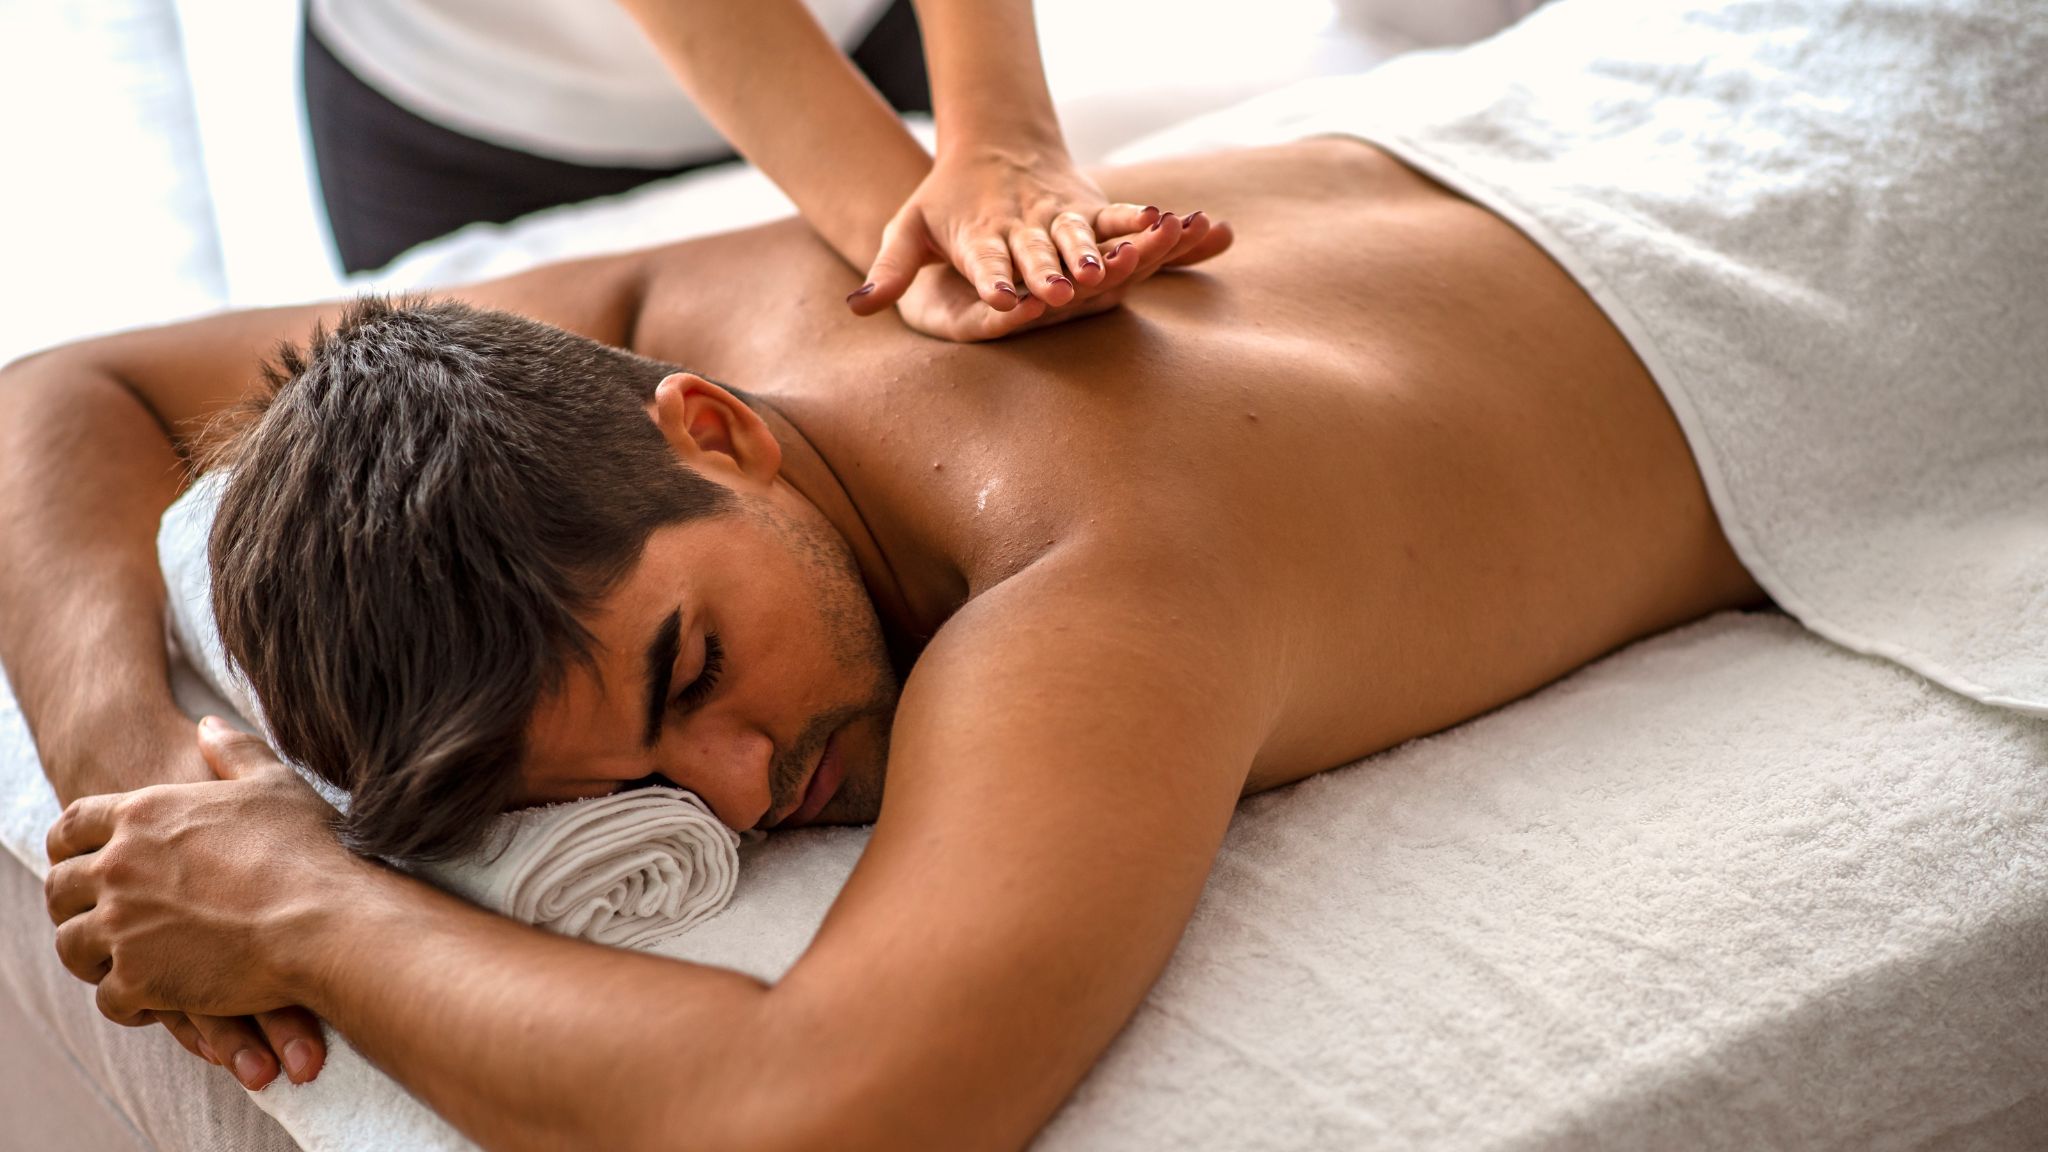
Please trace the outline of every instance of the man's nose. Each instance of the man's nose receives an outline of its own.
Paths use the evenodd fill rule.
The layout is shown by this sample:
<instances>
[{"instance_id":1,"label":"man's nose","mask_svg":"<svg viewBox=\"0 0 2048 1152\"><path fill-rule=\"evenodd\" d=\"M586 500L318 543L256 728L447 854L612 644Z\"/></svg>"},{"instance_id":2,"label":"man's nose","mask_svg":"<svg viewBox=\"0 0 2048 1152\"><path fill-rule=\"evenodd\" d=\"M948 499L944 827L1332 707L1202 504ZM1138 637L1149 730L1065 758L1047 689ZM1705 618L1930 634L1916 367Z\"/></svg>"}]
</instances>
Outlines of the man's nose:
<instances>
[{"instance_id":1,"label":"man's nose","mask_svg":"<svg viewBox=\"0 0 2048 1152\"><path fill-rule=\"evenodd\" d=\"M776 745L768 733L736 717L703 713L686 719L670 733L661 750L661 774L681 788L696 793L722 822L736 830L753 829L770 811L773 803L771 777Z\"/></svg>"}]
</instances>

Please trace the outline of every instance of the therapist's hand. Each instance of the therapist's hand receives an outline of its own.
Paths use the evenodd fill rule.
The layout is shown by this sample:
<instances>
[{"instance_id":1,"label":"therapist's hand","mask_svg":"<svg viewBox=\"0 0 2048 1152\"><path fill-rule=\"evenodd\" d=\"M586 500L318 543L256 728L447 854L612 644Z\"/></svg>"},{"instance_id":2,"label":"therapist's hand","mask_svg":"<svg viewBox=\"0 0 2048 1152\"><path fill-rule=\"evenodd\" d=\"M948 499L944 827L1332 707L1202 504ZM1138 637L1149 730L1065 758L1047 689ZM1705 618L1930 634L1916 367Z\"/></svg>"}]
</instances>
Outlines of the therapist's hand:
<instances>
[{"instance_id":1,"label":"therapist's hand","mask_svg":"<svg viewBox=\"0 0 2048 1152\"><path fill-rule=\"evenodd\" d=\"M928 264L940 263L955 271L988 313L1026 312L1009 325L1010 331L1050 314L1066 319L1065 308L1081 300L1096 300L1129 277L1117 275L1108 258L1120 242L1132 241L1172 215L1152 206L1109 203L1095 183L1075 167L1062 148L982 148L942 151L929 173L885 228L880 251L864 284L847 298L849 306L858 315L872 315L905 297ZM987 339L986 335L960 333L955 326L930 327L920 321L931 313L927 307L908 306L903 317L922 332L952 339ZM973 332L995 322L973 313Z\"/></svg>"},{"instance_id":2,"label":"therapist's hand","mask_svg":"<svg viewBox=\"0 0 2048 1152\"><path fill-rule=\"evenodd\" d=\"M259 742L213 721L200 729L199 750L219 779L82 798L68 807L46 839L52 867L45 889L60 958L75 976L99 986L99 1007L112 1020L132 1027L160 1021L194 1054L227 1068L252 1091L270 1083L282 1070L296 1084L313 1080L324 1063L325 1049L317 1019L288 1002L262 964L266 934L274 937L296 903L325 880L365 864L343 849L327 826L333 811Z\"/></svg>"},{"instance_id":3,"label":"therapist's hand","mask_svg":"<svg viewBox=\"0 0 2048 1152\"><path fill-rule=\"evenodd\" d=\"M1184 220L1169 213L1160 214L1151 226L1101 244L1102 274L1091 283L1076 286L1058 307L1035 295L1026 296L1014 307L1000 311L990 308L980 294L951 267L934 263L923 268L897 304L905 324L925 334L960 342L985 341L1117 308L1127 290L1165 268L1199 262L1228 249L1233 239L1230 227L1199 212Z\"/></svg>"}]
</instances>

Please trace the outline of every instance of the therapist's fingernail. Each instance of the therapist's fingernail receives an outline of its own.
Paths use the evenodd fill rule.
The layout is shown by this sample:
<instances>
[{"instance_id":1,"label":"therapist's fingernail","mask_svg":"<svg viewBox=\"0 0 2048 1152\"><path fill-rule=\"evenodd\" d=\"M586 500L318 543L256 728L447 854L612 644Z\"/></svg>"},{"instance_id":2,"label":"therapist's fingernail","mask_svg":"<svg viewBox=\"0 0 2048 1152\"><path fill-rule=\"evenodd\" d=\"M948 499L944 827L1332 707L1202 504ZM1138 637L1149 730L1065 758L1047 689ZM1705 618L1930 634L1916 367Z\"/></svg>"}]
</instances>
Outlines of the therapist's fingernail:
<instances>
[{"instance_id":1,"label":"therapist's fingernail","mask_svg":"<svg viewBox=\"0 0 2048 1152\"><path fill-rule=\"evenodd\" d=\"M252 1048L244 1048L235 1054L232 1062L235 1075L247 1088L255 1089L265 1069L263 1061Z\"/></svg>"},{"instance_id":2,"label":"therapist's fingernail","mask_svg":"<svg viewBox=\"0 0 2048 1152\"><path fill-rule=\"evenodd\" d=\"M285 1065L293 1081L298 1082L302 1080L312 1060L312 1053L310 1045L302 1039L292 1039L285 1044L283 1056Z\"/></svg>"},{"instance_id":3,"label":"therapist's fingernail","mask_svg":"<svg viewBox=\"0 0 2048 1152\"><path fill-rule=\"evenodd\" d=\"M1182 226L1184 230L1188 229L1193 227L1196 220L1203 215L1202 211L1199 210L1186 216L1182 220Z\"/></svg>"},{"instance_id":4,"label":"therapist's fingernail","mask_svg":"<svg viewBox=\"0 0 2048 1152\"><path fill-rule=\"evenodd\" d=\"M848 294L846 299L849 303L874 291L877 286L871 282L865 284L861 287L853 292Z\"/></svg>"},{"instance_id":5,"label":"therapist's fingernail","mask_svg":"<svg viewBox=\"0 0 2048 1152\"><path fill-rule=\"evenodd\" d=\"M1066 276L1058 274L1054 274L1047 277L1047 285L1071 285L1071 281Z\"/></svg>"},{"instance_id":6,"label":"therapist's fingernail","mask_svg":"<svg viewBox=\"0 0 2048 1152\"><path fill-rule=\"evenodd\" d=\"M1084 255L1080 261L1083 268L1090 269L1098 269L1102 266L1099 259L1092 255Z\"/></svg>"},{"instance_id":7,"label":"therapist's fingernail","mask_svg":"<svg viewBox=\"0 0 2048 1152\"><path fill-rule=\"evenodd\" d=\"M1112 259L1119 257L1127 250L1133 247L1131 242L1126 241L1119 244L1111 254Z\"/></svg>"},{"instance_id":8,"label":"therapist's fingernail","mask_svg":"<svg viewBox=\"0 0 2048 1152\"><path fill-rule=\"evenodd\" d=\"M219 1065L220 1061L209 1043L202 1037L197 1040L197 1044L203 1057L210 1063Z\"/></svg>"},{"instance_id":9,"label":"therapist's fingernail","mask_svg":"<svg viewBox=\"0 0 2048 1152\"><path fill-rule=\"evenodd\" d=\"M998 281L994 286L994 291L1013 295L1017 294L1016 290L1008 283L1003 281Z\"/></svg>"}]
</instances>

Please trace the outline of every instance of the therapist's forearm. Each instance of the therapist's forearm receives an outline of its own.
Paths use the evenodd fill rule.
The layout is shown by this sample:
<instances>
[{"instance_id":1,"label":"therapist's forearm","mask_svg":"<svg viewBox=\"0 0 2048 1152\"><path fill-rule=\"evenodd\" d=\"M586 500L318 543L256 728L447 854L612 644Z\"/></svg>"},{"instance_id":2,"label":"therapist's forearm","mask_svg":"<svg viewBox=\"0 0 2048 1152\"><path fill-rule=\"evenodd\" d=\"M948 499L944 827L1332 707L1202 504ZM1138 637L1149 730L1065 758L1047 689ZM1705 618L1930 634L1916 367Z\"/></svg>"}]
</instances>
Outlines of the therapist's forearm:
<instances>
[{"instance_id":1,"label":"therapist's forearm","mask_svg":"<svg viewBox=\"0 0 2048 1152\"><path fill-rule=\"evenodd\" d=\"M778 1030L764 1022L768 989L744 975L558 937L508 921L365 861L285 932L273 958L281 986L339 1029L364 1054L488 1150L790 1147L790 1100L826 1101L798 1059L777 1045Z\"/></svg>"},{"instance_id":2,"label":"therapist's forearm","mask_svg":"<svg viewBox=\"0 0 2048 1152\"><path fill-rule=\"evenodd\" d=\"M118 379L68 348L13 364L0 373L0 656L59 799L208 776L192 748L190 726L171 697L164 634L165 593L155 551L156 526L183 482L184 466L150 411Z\"/></svg>"},{"instance_id":3,"label":"therapist's forearm","mask_svg":"<svg viewBox=\"0 0 2048 1152\"><path fill-rule=\"evenodd\" d=\"M1020 151L1066 151L1047 84L1030 0L914 0L926 49L941 159L957 148L991 148Z\"/></svg>"},{"instance_id":4,"label":"therapist's forearm","mask_svg":"<svg viewBox=\"0 0 2048 1152\"><path fill-rule=\"evenodd\" d=\"M622 0L707 119L747 158L778 184L820 236L854 267L865 270L875 257L883 228L930 170L930 158L881 97L823 31L800 0Z\"/></svg>"}]
</instances>

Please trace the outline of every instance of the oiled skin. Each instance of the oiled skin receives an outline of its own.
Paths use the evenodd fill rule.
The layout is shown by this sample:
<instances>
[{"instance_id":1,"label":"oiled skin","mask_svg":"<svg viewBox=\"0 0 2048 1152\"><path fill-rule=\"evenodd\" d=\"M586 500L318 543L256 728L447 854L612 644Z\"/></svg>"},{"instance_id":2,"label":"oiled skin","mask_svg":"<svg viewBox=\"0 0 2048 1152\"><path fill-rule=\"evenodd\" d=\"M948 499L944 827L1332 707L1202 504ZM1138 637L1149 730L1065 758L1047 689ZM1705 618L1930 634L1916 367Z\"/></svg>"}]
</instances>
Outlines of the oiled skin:
<instances>
[{"instance_id":1,"label":"oiled skin","mask_svg":"<svg viewBox=\"0 0 2048 1152\"><path fill-rule=\"evenodd\" d=\"M1207 579L1228 580L1246 608L1289 630L1284 708L1246 783L1247 792L1275 786L1467 718L1521 695L1626 642L1761 596L1723 537L1680 431L1645 369L1589 298L1531 242L1497 218L1355 140L1325 139L1233 156L1225 179L1197 157L1109 173L1105 187L1200 207L1237 228L1239 244L1200 269L1161 275L1132 292L1121 311L986 346L946 345L833 306L849 273L795 221L683 245L650 256L631 346L769 398L823 454L915 595L890 622L911 650L959 605L1062 542L1082 541L1129 557L1201 555Z\"/></svg>"}]
</instances>

